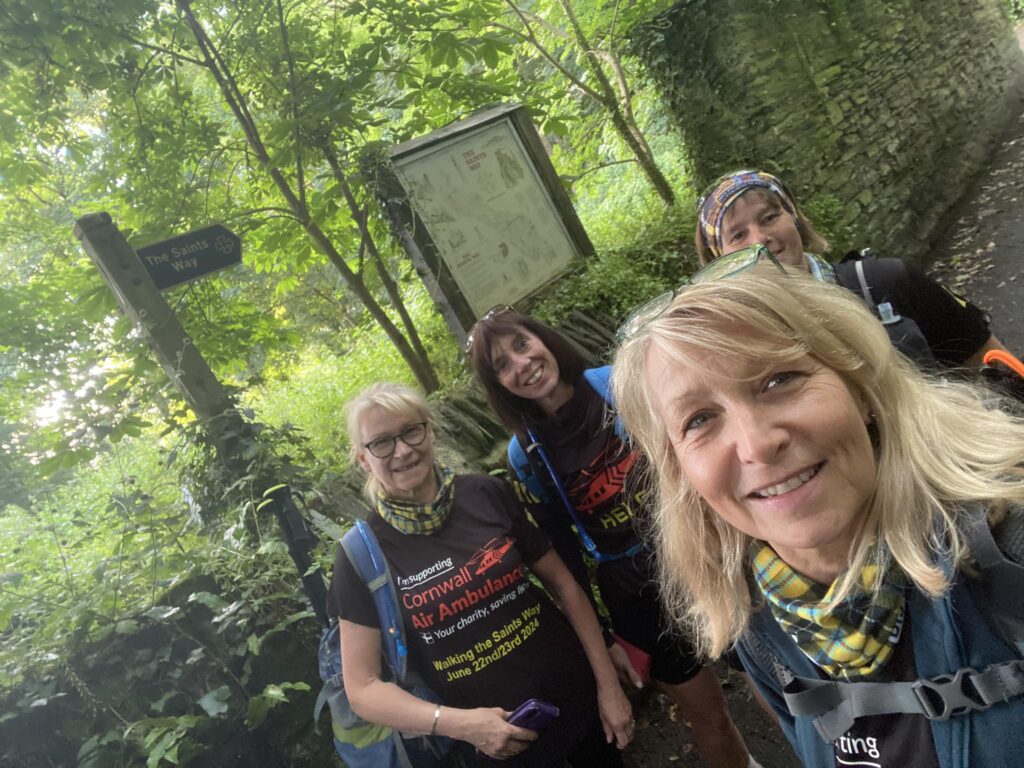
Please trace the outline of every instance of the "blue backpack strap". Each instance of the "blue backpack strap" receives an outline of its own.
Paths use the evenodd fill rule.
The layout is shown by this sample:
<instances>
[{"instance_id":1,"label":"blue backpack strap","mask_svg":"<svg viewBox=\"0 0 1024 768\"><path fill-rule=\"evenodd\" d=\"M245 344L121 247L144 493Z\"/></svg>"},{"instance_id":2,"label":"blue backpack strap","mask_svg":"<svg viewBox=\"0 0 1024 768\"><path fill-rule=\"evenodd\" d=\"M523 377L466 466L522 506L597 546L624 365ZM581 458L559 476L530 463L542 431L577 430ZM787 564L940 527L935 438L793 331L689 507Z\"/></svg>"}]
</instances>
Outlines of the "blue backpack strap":
<instances>
[{"instance_id":1,"label":"blue backpack strap","mask_svg":"<svg viewBox=\"0 0 1024 768\"><path fill-rule=\"evenodd\" d=\"M513 436L507 448L508 463L515 476L515 480L521 483L529 493L541 501L547 503L551 501L548 493L541 481L533 471L528 458L517 436Z\"/></svg>"},{"instance_id":2,"label":"blue backpack strap","mask_svg":"<svg viewBox=\"0 0 1024 768\"><path fill-rule=\"evenodd\" d=\"M599 368L586 369L583 374L585 379L590 385L605 401L609 409L614 412L616 407L611 390L611 380L612 366L604 366ZM621 440L629 440L621 419L616 413L614 421L614 432Z\"/></svg>"},{"instance_id":3,"label":"blue backpack strap","mask_svg":"<svg viewBox=\"0 0 1024 768\"><path fill-rule=\"evenodd\" d=\"M341 544L357 573L369 589L378 613L385 658L396 680L401 683L406 680L408 650L404 638L402 620L399 612L397 596L387 563L376 537L366 521L357 520L355 524L342 538Z\"/></svg>"}]
</instances>

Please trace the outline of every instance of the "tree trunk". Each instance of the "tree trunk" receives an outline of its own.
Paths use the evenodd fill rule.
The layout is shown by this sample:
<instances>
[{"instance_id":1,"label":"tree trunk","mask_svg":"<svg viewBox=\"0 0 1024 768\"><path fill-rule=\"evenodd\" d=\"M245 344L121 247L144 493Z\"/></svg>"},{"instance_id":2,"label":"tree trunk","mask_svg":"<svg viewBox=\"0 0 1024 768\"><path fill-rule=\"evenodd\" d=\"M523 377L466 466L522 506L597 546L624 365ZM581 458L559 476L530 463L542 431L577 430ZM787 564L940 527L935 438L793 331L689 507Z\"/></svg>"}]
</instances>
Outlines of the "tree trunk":
<instances>
[{"instance_id":1,"label":"tree trunk","mask_svg":"<svg viewBox=\"0 0 1024 768\"><path fill-rule=\"evenodd\" d=\"M637 162L659 196L667 206L675 206L675 195L668 181L658 166L645 141L641 142L630 126L617 103L613 105L606 105L614 127L632 152ZM635 131L639 132L639 127L635 127Z\"/></svg>"},{"instance_id":2,"label":"tree trunk","mask_svg":"<svg viewBox=\"0 0 1024 768\"><path fill-rule=\"evenodd\" d=\"M419 358L408 341L387 315L360 277L351 270L330 239L312 218L307 207L291 187L281 172L273 163L263 143L245 98L213 43L192 12L189 0L177 0L177 6L182 12L205 58L205 65L214 78L228 105L244 132L251 150L270 176L295 217L302 225L318 250L323 253L341 274L347 285L351 289L399 352L422 387L428 393L435 391L439 385L435 372L429 362Z\"/></svg>"},{"instance_id":3,"label":"tree trunk","mask_svg":"<svg viewBox=\"0 0 1024 768\"><path fill-rule=\"evenodd\" d=\"M356 223L383 285L403 324L412 347L426 364L430 365L429 357L411 317L405 305L398 285L389 272L369 230L364 210L359 205L341 167L337 155L326 142L321 149L344 196L353 219Z\"/></svg>"},{"instance_id":4,"label":"tree trunk","mask_svg":"<svg viewBox=\"0 0 1024 768\"><path fill-rule=\"evenodd\" d=\"M567 19L577 44L584 53L584 59L596 80L601 94L600 102L609 113L614 127L630 149L645 175L666 205L673 206L675 202L675 195L670 185L658 166L649 146L640 129L631 115L627 120L629 96L627 88L623 83L622 105L617 97L614 89L600 64L601 55L591 44L580 25L569 0L557 0Z\"/></svg>"}]
</instances>

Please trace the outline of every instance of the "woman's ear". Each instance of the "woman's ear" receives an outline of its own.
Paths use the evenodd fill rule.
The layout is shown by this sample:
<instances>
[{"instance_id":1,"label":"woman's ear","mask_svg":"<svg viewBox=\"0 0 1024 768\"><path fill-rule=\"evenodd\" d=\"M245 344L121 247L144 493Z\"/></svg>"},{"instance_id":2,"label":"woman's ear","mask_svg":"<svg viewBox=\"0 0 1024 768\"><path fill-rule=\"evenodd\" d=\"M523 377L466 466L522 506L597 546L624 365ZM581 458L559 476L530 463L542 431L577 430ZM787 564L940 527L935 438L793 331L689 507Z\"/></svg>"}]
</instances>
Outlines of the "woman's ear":
<instances>
[{"instance_id":1,"label":"woman's ear","mask_svg":"<svg viewBox=\"0 0 1024 768\"><path fill-rule=\"evenodd\" d=\"M356 452L355 457L357 462L362 469L368 473L372 472L371 471L370 466L366 457L366 453L365 449L361 448Z\"/></svg>"}]
</instances>

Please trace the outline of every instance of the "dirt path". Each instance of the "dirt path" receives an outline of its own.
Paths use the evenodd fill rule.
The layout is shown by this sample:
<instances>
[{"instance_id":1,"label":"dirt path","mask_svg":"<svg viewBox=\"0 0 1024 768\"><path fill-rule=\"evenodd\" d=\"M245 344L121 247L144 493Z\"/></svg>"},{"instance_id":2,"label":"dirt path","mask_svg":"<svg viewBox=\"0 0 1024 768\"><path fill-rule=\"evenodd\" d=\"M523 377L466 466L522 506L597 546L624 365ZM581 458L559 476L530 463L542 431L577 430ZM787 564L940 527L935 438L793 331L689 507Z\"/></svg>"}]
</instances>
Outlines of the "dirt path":
<instances>
[{"instance_id":1,"label":"dirt path","mask_svg":"<svg viewBox=\"0 0 1024 768\"><path fill-rule=\"evenodd\" d=\"M987 170L978 178L972 188L953 210L949 227L940 239L931 273L938 279L989 312L992 317L992 331L1017 356L1024 354L1024 112L1004 138ZM1024 26L1018 29L1024 46Z\"/></svg>"},{"instance_id":2,"label":"dirt path","mask_svg":"<svg viewBox=\"0 0 1024 768\"><path fill-rule=\"evenodd\" d=\"M674 708L668 705L666 698L650 689L633 700L638 726L636 739L626 752L624 761L627 768L686 768L706 765L697 755L690 730L676 715ZM799 762L782 733L769 719L752 699L740 676L721 664L718 671L723 684L730 711L752 754L766 768L789 768L799 766Z\"/></svg>"}]
</instances>

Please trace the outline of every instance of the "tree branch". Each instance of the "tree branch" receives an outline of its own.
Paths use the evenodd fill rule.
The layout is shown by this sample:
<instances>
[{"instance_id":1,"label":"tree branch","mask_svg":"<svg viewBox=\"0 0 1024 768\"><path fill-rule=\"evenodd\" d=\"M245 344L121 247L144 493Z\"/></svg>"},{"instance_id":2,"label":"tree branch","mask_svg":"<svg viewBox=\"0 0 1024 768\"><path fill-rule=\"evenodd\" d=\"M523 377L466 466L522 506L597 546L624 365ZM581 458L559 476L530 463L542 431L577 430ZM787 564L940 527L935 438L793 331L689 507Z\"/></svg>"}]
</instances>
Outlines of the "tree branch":
<instances>
[{"instance_id":1,"label":"tree branch","mask_svg":"<svg viewBox=\"0 0 1024 768\"><path fill-rule=\"evenodd\" d=\"M510 9L517 15L526 30L525 38L543 58L547 61L574 85L587 95L601 103L605 103L605 99L600 94L577 77L570 71L551 53L545 47L536 36L528 18L522 10L511 0L504 0ZM495 21L490 24L497 26Z\"/></svg>"},{"instance_id":2,"label":"tree branch","mask_svg":"<svg viewBox=\"0 0 1024 768\"><path fill-rule=\"evenodd\" d=\"M176 50L157 45L151 44L134 38L124 33L119 31L118 36L130 43L139 47L168 55L178 60L190 63L204 68L208 66L206 62L184 54Z\"/></svg>"},{"instance_id":3,"label":"tree branch","mask_svg":"<svg viewBox=\"0 0 1024 768\"><path fill-rule=\"evenodd\" d=\"M289 81L289 98L294 125L293 132L295 147L296 184L301 203L306 206L306 189L302 153L302 143L299 119L297 83L295 73L294 58L290 49L288 30L281 0L276 0L276 4L283 51L287 65Z\"/></svg>"}]
</instances>

